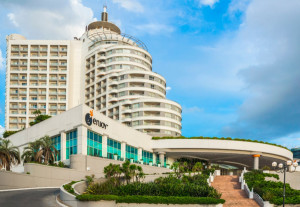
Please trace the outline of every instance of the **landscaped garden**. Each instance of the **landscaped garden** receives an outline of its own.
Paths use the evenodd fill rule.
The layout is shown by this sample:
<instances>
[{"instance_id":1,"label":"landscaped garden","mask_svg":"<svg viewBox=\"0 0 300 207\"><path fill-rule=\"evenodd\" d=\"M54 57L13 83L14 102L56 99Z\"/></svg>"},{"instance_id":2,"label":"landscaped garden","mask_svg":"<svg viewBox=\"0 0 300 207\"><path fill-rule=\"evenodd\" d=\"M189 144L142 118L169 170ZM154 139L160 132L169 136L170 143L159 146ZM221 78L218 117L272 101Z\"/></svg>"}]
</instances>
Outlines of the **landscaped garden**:
<instances>
[{"instance_id":1,"label":"landscaped garden","mask_svg":"<svg viewBox=\"0 0 300 207\"><path fill-rule=\"evenodd\" d=\"M272 177L278 180L279 180L279 176L276 174L264 173L261 171L256 170L254 171L248 172L244 174L244 178L250 190L251 189L253 188L254 192L258 194L264 200L276 205L282 205L283 201L283 188L284 184L281 182L277 181L268 181L264 178L268 177ZM289 184L286 184L286 191L285 195L286 195L285 203L288 204L300 204L300 190L296 190L291 188Z\"/></svg>"},{"instance_id":2,"label":"landscaped garden","mask_svg":"<svg viewBox=\"0 0 300 207\"><path fill-rule=\"evenodd\" d=\"M217 204L226 202L222 199L220 199L221 195L213 187L209 186L207 179L213 170L202 170L202 164L198 162L191 166L184 162L175 162L171 167L174 171L165 177L160 177L151 182L146 183L142 182L145 175L141 166L134 165L127 161L120 165L111 164L104 168L104 172L106 176L106 181L101 183L94 182L92 177L87 177L88 186L85 193L81 195L77 195L76 198L81 201L115 200L118 203L132 203L175 204ZM188 173L188 169L192 170ZM65 189L70 192L70 189Z\"/></svg>"}]
</instances>

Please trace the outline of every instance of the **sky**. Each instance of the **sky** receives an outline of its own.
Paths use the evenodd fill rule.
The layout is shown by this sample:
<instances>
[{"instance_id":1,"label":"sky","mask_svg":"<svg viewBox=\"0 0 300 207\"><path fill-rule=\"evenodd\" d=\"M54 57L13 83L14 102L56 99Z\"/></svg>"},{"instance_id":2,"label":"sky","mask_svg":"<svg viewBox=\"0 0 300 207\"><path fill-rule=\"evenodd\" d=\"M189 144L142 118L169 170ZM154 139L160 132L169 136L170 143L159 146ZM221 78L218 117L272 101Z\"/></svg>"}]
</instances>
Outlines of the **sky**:
<instances>
[{"instance_id":1,"label":"sky","mask_svg":"<svg viewBox=\"0 0 300 207\"><path fill-rule=\"evenodd\" d=\"M244 138L265 141L279 144L289 147L300 147L300 20L300 0L294 0L162 0L39 0L0 0L0 134L4 127L5 99L5 81L6 35L17 33L24 35L28 39L71 39L82 35L87 24L100 18L104 3L108 5L109 20L118 25L123 33L129 34L141 40L146 44L153 59L153 71L166 77L168 90L166 97L181 104L183 108L182 133L186 137L197 136Z\"/></svg>"}]
</instances>

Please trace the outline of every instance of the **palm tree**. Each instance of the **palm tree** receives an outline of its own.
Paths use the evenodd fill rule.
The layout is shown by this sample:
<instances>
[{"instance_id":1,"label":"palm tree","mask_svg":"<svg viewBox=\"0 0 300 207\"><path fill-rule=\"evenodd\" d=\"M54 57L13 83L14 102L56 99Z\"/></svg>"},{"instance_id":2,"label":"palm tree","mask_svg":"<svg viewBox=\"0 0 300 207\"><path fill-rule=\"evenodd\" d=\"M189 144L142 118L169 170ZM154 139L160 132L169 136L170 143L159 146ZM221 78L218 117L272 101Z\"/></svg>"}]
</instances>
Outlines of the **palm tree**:
<instances>
[{"instance_id":1,"label":"palm tree","mask_svg":"<svg viewBox=\"0 0 300 207\"><path fill-rule=\"evenodd\" d=\"M10 171L11 165L21 164L19 163L21 162L19 150L17 147L13 146L10 140L6 139L4 139L0 144L0 169L4 167L8 171Z\"/></svg>"},{"instance_id":2,"label":"palm tree","mask_svg":"<svg viewBox=\"0 0 300 207\"><path fill-rule=\"evenodd\" d=\"M36 160L39 162L45 161L44 162L45 164L52 163L54 163L56 155L58 154L58 150L55 147L53 143L53 142L49 136L45 136L40 139L39 140L41 147L39 151L37 153L35 159Z\"/></svg>"},{"instance_id":3,"label":"palm tree","mask_svg":"<svg viewBox=\"0 0 300 207\"><path fill-rule=\"evenodd\" d=\"M198 172L198 175L200 171L201 171L203 167L201 162L199 162L195 163L195 164L192 169L192 171L195 172L193 173Z\"/></svg>"},{"instance_id":4,"label":"palm tree","mask_svg":"<svg viewBox=\"0 0 300 207\"><path fill-rule=\"evenodd\" d=\"M134 179L137 173L136 174L137 166L134 164L130 164L129 167L129 175L131 179L132 177L133 181L134 183Z\"/></svg>"},{"instance_id":5,"label":"palm tree","mask_svg":"<svg viewBox=\"0 0 300 207\"><path fill-rule=\"evenodd\" d=\"M130 163L127 159L122 165L121 170L124 175L124 177L126 181L127 184L129 184L131 178L130 176L129 169Z\"/></svg>"},{"instance_id":6,"label":"palm tree","mask_svg":"<svg viewBox=\"0 0 300 207\"><path fill-rule=\"evenodd\" d=\"M41 144L39 140L36 141L32 142L31 142L25 147L23 153L21 157L24 161L24 163L29 162L37 161L36 158L36 156L38 152L40 149Z\"/></svg>"},{"instance_id":7,"label":"palm tree","mask_svg":"<svg viewBox=\"0 0 300 207\"><path fill-rule=\"evenodd\" d=\"M136 175L136 181L138 181L138 182L143 178L145 177L145 172L144 174L143 170L141 166L137 166L137 169L138 173Z\"/></svg>"}]
</instances>

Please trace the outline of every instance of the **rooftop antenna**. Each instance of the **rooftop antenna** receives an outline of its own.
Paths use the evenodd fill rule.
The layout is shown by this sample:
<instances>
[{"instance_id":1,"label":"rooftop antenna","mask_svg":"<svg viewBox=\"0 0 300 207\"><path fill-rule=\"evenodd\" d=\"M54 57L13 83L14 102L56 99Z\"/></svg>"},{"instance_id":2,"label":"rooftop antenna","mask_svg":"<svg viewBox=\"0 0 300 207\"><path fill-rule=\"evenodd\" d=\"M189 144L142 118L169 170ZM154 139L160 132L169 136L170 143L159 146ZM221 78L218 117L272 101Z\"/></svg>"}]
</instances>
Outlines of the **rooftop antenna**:
<instances>
[{"instance_id":1,"label":"rooftop antenna","mask_svg":"<svg viewBox=\"0 0 300 207\"><path fill-rule=\"evenodd\" d=\"M108 20L107 5L107 1L105 1L105 4L103 6L103 11L101 17L101 21L103 21L107 22Z\"/></svg>"}]
</instances>

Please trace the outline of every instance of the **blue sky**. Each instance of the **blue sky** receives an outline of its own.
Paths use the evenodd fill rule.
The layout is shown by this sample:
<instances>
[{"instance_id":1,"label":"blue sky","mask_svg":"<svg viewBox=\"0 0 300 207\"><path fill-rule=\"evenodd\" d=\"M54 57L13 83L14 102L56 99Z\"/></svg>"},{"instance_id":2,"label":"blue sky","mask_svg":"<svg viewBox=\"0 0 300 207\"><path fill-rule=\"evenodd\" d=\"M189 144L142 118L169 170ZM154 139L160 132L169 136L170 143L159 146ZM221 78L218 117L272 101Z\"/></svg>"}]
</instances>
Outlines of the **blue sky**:
<instances>
[{"instance_id":1,"label":"blue sky","mask_svg":"<svg viewBox=\"0 0 300 207\"><path fill-rule=\"evenodd\" d=\"M120 27L123 33L130 34L143 41L147 46L153 57L153 71L165 76L169 89L167 97L180 103L183 107L183 136L218 136L247 138L273 142L290 147L300 146L300 96L298 91L300 80L299 38L300 34L300 4L298 0L283 1L279 0L151 0L107 0L109 19ZM21 33L29 39L70 39L83 33L86 24L100 17L104 0L0 0L0 47L1 51L0 58L0 101L0 125L4 127L5 95L5 59L6 45L5 36L12 33Z\"/></svg>"}]
</instances>

